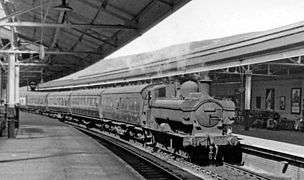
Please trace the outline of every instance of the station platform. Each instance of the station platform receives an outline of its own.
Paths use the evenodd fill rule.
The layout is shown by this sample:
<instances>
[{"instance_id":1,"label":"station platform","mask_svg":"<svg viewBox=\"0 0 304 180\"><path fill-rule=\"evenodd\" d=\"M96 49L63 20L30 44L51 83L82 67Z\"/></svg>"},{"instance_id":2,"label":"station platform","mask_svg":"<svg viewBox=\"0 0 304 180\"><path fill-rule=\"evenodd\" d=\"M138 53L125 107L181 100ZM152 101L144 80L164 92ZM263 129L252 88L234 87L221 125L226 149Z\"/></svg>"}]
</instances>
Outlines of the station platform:
<instances>
[{"instance_id":1,"label":"station platform","mask_svg":"<svg viewBox=\"0 0 304 180\"><path fill-rule=\"evenodd\" d=\"M243 144L269 150L287 154L292 155L298 157L304 158L304 146L297 145L284 142L277 141L266 139L259 138L248 136L238 134L234 134L240 139L240 143Z\"/></svg>"},{"instance_id":2,"label":"station platform","mask_svg":"<svg viewBox=\"0 0 304 180\"><path fill-rule=\"evenodd\" d=\"M304 132L296 131L278 130L274 130L254 128L250 128L249 130L243 130L245 129L241 126L236 126L238 127L233 127L233 131L236 136L240 139L241 144L258 147L259 148L266 149L274 151L292 155L298 157L304 158L304 141L303 136L304 138Z\"/></svg>"},{"instance_id":3,"label":"station platform","mask_svg":"<svg viewBox=\"0 0 304 180\"><path fill-rule=\"evenodd\" d=\"M56 120L42 116L28 113L20 113L20 128L18 131L16 139L8 139L5 137L0 137L0 179L47 179L85 179L130 180L143 179L140 175L127 164L110 151L96 142L95 140L83 134L75 129Z\"/></svg>"},{"instance_id":4,"label":"station platform","mask_svg":"<svg viewBox=\"0 0 304 180\"><path fill-rule=\"evenodd\" d=\"M278 130L263 129L257 128L251 128L248 130L244 130L244 127L239 125L235 126L233 126L233 132L236 134L238 134L251 137L259 138L267 140L271 140L280 142L284 142L290 144L298 145L300 146L304 146L304 141L303 136L304 138L304 132L298 131Z\"/></svg>"}]
</instances>

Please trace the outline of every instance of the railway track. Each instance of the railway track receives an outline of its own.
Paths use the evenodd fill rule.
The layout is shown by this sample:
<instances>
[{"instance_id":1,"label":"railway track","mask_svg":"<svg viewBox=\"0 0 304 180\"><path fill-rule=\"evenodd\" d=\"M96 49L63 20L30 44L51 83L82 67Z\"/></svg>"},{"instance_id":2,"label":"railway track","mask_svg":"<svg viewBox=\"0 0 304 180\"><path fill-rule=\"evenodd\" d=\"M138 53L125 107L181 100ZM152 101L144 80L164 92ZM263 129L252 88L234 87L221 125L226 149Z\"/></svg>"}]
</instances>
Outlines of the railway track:
<instances>
[{"instance_id":1,"label":"railway track","mask_svg":"<svg viewBox=\"0 0 304 180\"><path fill-rule=\"evenodd\" d=\"M67 123L73 126L77 129L92 137L115 153L118 156L128 163L146 179L193 179L216 180L269 180L274 179L254 172L250 171L239 166L226 163L220 166L211 165L209 166L200 166L187 161L181 157L175 157L171 154L163 151L152 152L150 148L144 148L140 145L122 140L114 135L110 133L101 132L97 129L91 130L84 127L79 126L73 123Z\"/></svg>"},{"instance_id":2,"label":"railway track","mask_svg":"<svg viewBox=\"0 0 304 180\"><path fill-rule=\"evenodd\" d=\"M181 179L192 180L201 179L201 178L183 170L164 161L135 147L130 146L129 144L115 138L86 129L78 126L74 126L75 128L92 137L98 141L101 144L106 147L126 162L140 174L146 179L151 180L183 180Z\"/></svg>"}]
</instances>

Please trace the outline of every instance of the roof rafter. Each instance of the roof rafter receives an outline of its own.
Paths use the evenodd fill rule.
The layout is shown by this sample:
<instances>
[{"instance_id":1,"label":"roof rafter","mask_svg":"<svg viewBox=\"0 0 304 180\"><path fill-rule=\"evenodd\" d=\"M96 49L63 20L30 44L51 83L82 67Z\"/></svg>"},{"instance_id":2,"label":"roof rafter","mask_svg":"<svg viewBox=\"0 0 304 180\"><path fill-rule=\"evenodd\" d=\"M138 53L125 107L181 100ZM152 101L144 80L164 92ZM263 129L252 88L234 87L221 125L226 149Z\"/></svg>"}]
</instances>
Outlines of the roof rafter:
<instances>
[{"instance_id":1,"label":"roof rafter","mask_svg":"<svg viewBox=\"0 0 304 180\"><path fill-rule=\"evenodd\" d=\"M66 34L67 35L75 37L77 37L79 36L71 32L69 32L64 29L62 29L61 32ZM84 41L89 42L87 43L97 45L97 43L89 40L88 39L84 39ZM52 21L57 21L55 19L48 17L48 19ZM36 12L30 12L30 13L35 15L36 14L38 13ZM76 28L72 30L78 30ZM1 25L0 27L1 29Z\"/></svg>"},{"instance_id":2,"label":"roof rafter","mask_svg":"<svg viewBox=\"0 0 304 180\"><path fill-rule=\"evenodd\" d=\"M154 3L154 0L152 0L148 2L139 12L132 20L133 21L137 21L137 20L144 12L148 10L150 6ZM120 30L119 30L113 34L109 39L109 40L113 40L113 38L116 42L117 40L118 34L122 31ZM138 33L136 34L140 34L140 29L137 29L137 31Z\"/></svg>"},{"instance_id":3,"label":"roof rafter","mask_svg":"<svg viewBox=\"0 0 304 180\"><path fill-rule=\"evenodd\" d=\"M111 7L112 8L116 11L118 12L113 12L113 11L106 9L108 8L103 8L104 12L123 21L126 23L124 24L134 25L134 22L129 19L133 19L134 17L133 15L129 13L124 10L121 10L121 9L114 6L109 3L107 3L107 7ZM96 4L90 2L86 0L76 0L91 7L92 8L97 9ZM126 17L120 14L123 14L127 16L128 17Z\"/></svg>"},{"instance_id":4,"label":"roof rafter","mask_svg":"<svg viewBox=\"0 0 304 180\"><path fill-rule=\"evenodd\" d=\"M105 40L95 36L89 33L87 33L81 30L77 29L72 29L87 36L100 41L109 45L114 46L112 47L117 47L119 46L113 43L108 40Z\"/></svg>"},{"instance_id":5,"label":"roof rafter","mask_svg":"<svg viewBox=\"0 0 304 180\"><path fill-rule=\"evenodd\" d=\"M45 51L45 54L52 54L61 55L59 54L64 55L68 55L85 54L92 54L103 55L97 52L89 51ZM31 50L10 50L12 49L4 50L0 49L0 53L5 53L10 54L14 53L21 54L25 54L29 53L32 54L39 53L39 52Z\"/></svg>"},{"instance_id":6,"label":"roof rafter","mask_svg":"<svg viewBox=\"0 0 304 180\"><path fill-rule=\"evenodd\" d=\"M90 24L94 24L95 21L101 11L101 10L105 8L108 2L108 0L105 0L101 2L100 6L95 14L95 15L92 19L90 23ZM75 49L76 46L82 41L84 34L82 33L79 37L77 41L78 42L76 42L71 46L70 51ZM88 28L87 30L86 28L84 32L87 33L87 31L90 29Z\"/></svg>"},{"instance_id":7,"label":"roof rafter","mask_svg":"<svg viewBox=\"0 0 304 180\"><path fill-rule=\"evenodd\" d=\"M60 32L60 28L56 28L55 33L54 31L54 36L50 47L53 48L55 45L57 41L59 32ZM57 21L57 23L62 24L63 24L65 15L65 11L60 11Z\"/></svg>"},{"instance_id":8,"label":"roof rafter","mask_svg":"<svg viewBox=\"0 0 304 180\"><path fill-rule=\"evenodd\" d=\"M41 27L60 28L93 28L112 29L136 29L135 27L122 25L120 24L80 24L71 24L66 23L62 24L58 23L46 23L30 22L26 22L22 21L24 22L0 22L0 26L4 26L21 27Z\"/></svg>"},{"instance_id":9,"label":"roof rafter","mask_svg":"<svg viewBox=\"0 0 304 180\"><path fill-rule=\"evenodd\" d=\"M174 5L174 1L170 2L169 2L165 0L156 0L154 1L158 1L171 7L175 6Z\"/></svg>"}]
</instances>

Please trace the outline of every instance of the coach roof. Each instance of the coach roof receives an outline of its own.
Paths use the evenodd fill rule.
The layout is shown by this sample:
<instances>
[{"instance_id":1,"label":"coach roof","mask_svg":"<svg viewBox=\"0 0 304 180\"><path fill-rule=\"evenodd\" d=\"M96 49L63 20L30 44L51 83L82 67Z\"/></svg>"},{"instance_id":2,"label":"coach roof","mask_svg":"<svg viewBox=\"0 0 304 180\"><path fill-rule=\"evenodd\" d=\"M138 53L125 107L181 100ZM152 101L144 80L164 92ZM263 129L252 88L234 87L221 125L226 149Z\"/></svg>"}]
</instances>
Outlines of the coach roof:
<instances>
[{"instance_id":1,"label":"coach roof","mask_svg":"<svg viewBox=\"0 0 304 180\"><path fill-rule=\"evenodd\" d=\"M147 84L144 84L142 85L135 85L119 87L111 88L104 89L106 90L102 93L105 94L113 94L130 93L140 93L146 88L152 85Z\"/></svg>"}]
</instances>

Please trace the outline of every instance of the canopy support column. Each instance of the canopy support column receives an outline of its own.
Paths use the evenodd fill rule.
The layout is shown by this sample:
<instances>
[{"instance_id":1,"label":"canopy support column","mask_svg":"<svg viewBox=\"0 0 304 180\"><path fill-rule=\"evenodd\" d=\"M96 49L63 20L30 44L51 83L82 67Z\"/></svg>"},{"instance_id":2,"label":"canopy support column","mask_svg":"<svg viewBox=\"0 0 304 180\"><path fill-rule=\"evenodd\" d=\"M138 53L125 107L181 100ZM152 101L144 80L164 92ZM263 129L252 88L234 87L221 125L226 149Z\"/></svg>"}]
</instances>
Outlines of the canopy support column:
<instances>
[{"instance_id":1,"label":"canopy support column","mask_svg":"<svg viewBox=\"0 0 304 180\"><path fill-rule=\"evenodd\" d=\"M244 101L245 117L245 130L249 130L250 124L250 117L251 101L251 97L252 81L252 74L249 68L245 73L245 96Z\"/></svg>"},{"instance_id":2,"label":"canopy support column","mask_svg":"<svg viewBox=\"0 0 304 180\"><path fill-rule=\"evenodd\" d=\"M20 101L19 100L18 94L19 95L19 68L16 68L16 53L12 53L8 55L8 64L7 91L7 110L6 108L8 127L8 138L14 138L16 137L15 132L15 123L17 122L16 115L16 102ZM15 51L15 29L11 27L11 49Z\"/></svg>"},{"instance_id":3,"label":"canopy support column","mask_svg":"<svg viewBox=\"0 0 304 180\"><path fill-rule=\"evenodd\" d=\"M15 54L10 54L8 60L8 75L7 84L8 82L7 91L7 113L8 131L8 138L15 138L15 93L16 95L15 86Z\"/></svg>"}]
</instances>

